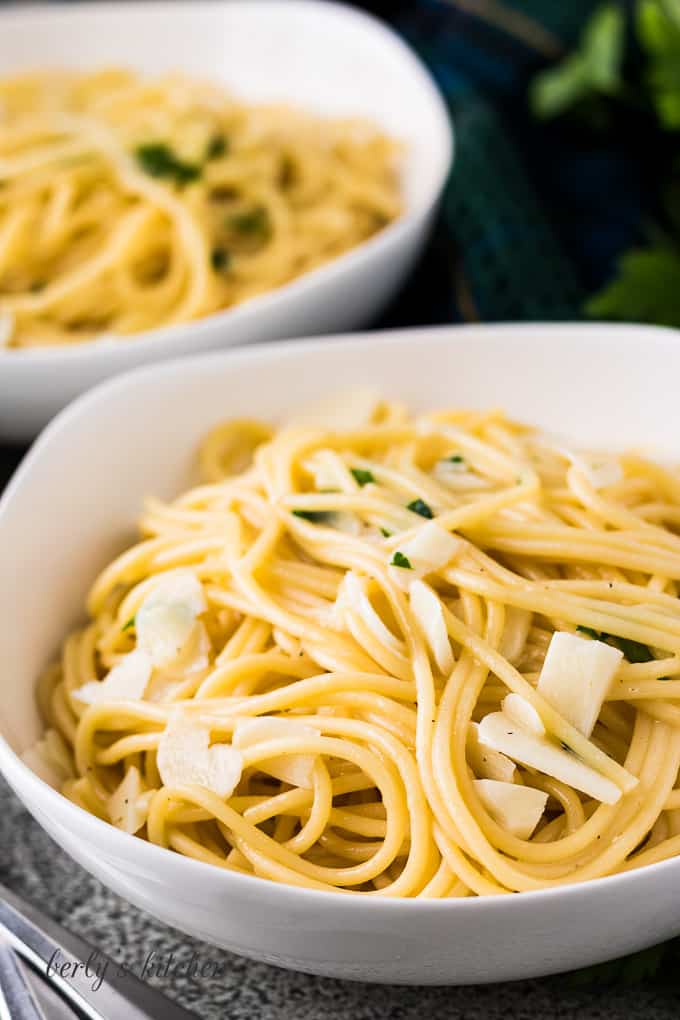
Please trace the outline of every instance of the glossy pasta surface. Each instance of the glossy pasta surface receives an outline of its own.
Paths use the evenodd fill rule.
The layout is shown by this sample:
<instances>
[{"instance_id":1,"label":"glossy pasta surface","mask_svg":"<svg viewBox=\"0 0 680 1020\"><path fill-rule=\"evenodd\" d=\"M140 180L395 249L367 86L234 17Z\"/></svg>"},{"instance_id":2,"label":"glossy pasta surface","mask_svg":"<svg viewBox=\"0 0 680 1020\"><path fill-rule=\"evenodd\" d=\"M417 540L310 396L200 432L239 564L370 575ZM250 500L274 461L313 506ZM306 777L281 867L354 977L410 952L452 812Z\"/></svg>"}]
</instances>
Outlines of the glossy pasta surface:
<instances>
[{"instance_id":1,"label":"glossy pasta surface","mask_svg":"<svg viewBox=\"0 0 680 1020\"><path fill-rule=\"evenodd\" d=\"M360 244L395 219L401 211L397 144L365 121L325 118L281 105L246 105L217 86L177 75L146 79L119 68L90 73L44 72L0 79L0 344L17 347L75 343L102 336L119 337L202 318L284 284Z\"/></svg>"},{"instance_id":2,"label":"glossy pasta surface","mask_svg":"<svg viewBox=\"0 0 680 1020\"><path fill-rule=\"evenodd\" d=\"M443 410L418 415L365 391L275 430L262 421L240 420L217 426L199 450L205 483L165 505L150 498L140 519L141 540L104 570L89 593L89 624L67 637L62 654L39 682L39 702L49 730L30 758L79 806L142 838L217 866L303 887L391 897L458 897L528 891L605 876L680 854L680 601L680 474L633 453L583 452L494 412Z\"/></svg>"}]
</instances>

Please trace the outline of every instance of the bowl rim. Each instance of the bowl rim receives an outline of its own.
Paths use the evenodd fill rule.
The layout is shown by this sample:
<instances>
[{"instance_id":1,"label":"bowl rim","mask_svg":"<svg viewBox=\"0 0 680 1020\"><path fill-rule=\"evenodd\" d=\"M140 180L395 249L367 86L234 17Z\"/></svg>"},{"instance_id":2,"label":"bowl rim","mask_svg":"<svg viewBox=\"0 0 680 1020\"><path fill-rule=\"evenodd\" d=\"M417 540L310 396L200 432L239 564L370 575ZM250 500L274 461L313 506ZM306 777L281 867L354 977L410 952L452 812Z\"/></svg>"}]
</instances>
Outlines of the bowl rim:
<instances>
[{"instance_id":1,"label":"bowl rim","mask_svg":"<svg viewBox=\"0 0 680 1020\"><path fill-rule=\"evenodd\" d=\"M55 362L77 363L89 357L96 363L105 363L108 358L119 359L131 350L141 356L163 352L163 342L170 348L185 337L187 329L201 333L245 320L276 307L277 302L305 297L307 291L345 271L357 271L383 250L395 245L432 211L439 201L452 168L455 151L454 127L443 96L432 74L415 50L391 27L374 15L351 6L340 0L275 0L277 6L287 5L305 11L324 12L354 22L368 31L383 45L391 47L411 69L414 77L420 79L424 98L437 119L442 158L430 192L381 230L349 250L279 286L247 299L241 303L183 323L173 324L118 337L105 334L84 342L13 348L0 345L0 365L5 372L14 366L37 365L44 368ZM0 10L0 28L4 22L19 22L36 13L56 21L64 15L71 18L105 15L115 12L118 17L134 16L153 10L160 17L170 11L190 7L209 11L225 5L225 0L118 0L88 0L76 5L61 0L46 7L38 2L19 7ZM230 6L257 5L269 8L274 0L228 0Z\"/></svg>"},{"instance_id":2,"label":"bowl rim","mask_svg":"<svg viewBox=\"0 0 680 1020\"><path fill-rule=\"evenodd\" d=\"M309 888L236 872L190 858L122 831L82 809L33 773L0 733L0 771L29 812L47 812L59 827L68 824L97 843L105 840L119 859L127 862L139 854L140 860L163 871L163 882L184 876L220 883L220 890L228 893L232 882L241 893L257 896L265 894L284 905L292 898L312 908L334 906L356 912L368 907L383 911L403 910L409 914L434 911L449 911L453 914L496 908L518 912L568 896L572 901L632 883L650 881L680 869L680 856L612 875L513 894L502 893L479 897L429 899L396 897ZM293 356L313 348L322 349L329 341L357 347L368 342L388 345L396 339L425 337L442 346L453 336L469 334L475 344L494 340L500 333L506 342L520 343L526 334L575 332L595 335L620 350L620 344L638 343L642 339L678 349L680 331L665 327L619 323L539 322L430 326L301 339L190 355L159 364L145 364L106 380L76 398L51 421L31 447L0 497L0 535L5 512L29 477L33 467L61 438L61 432L80 418L84 422L96 411L97 404L119 396L130 386L163 373L169 378L200 367L210 373L217 364L266 360L272 355Z\"/></svg>"}]
</instances>

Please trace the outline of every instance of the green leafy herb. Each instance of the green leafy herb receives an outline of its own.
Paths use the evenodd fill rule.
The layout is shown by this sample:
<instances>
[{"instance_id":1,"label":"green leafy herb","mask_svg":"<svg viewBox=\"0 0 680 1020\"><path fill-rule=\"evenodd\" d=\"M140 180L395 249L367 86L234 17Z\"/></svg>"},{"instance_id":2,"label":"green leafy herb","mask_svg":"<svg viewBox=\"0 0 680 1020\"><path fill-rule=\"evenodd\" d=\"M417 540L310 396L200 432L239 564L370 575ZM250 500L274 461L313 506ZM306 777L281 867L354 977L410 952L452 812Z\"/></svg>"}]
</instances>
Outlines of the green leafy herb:
<instances>
[{"instance_id":1,"label":"green leafy herb","mask_svg":"<svg viewBox=\"0 0 680 1020\"><path fill-rule=\"evenodd\" d=\"M136 625L136 615L133 615L124 625L121 630L124 632L134 629Z\"/></svg>"},{"instance_id":2,"label":"green leafy herb","mask_svg":"<svg viewBox=\"0 0 680 1020\"><path fill-rule=\"evenodd\" d=\"M626 660L630 663L642 663L654 660L654 656L648 646L633 640L621 637L609 635L603 636L607 642L622 651Z\"/></svg>"},{"instance_id":3,"label":"green leafy herb","mask_svg":"<svg viewBox=\"0 0 680 1020\"><path fill-rule=\"evenodd\" d=\"M535 77L529 92L531 109L538 118L547 119L569 113L580 114L583 128L609 132L613 137L604 139L615 148L633 133L638 142L636 149L640 180L655 182L657 194L651 197L654 222L645 226L636 245L621 255L612 280L585 303L584 310L589 316L606 320L645 322L680 328L680 192L678 173L680 166L680 0L633 0L629 3L606 1L593 12L585 27L576 50Z\"/></svg>"},{"instance_id":4,"label":"green leafy herb","mask_svg":"<svg viewBox=\"0 0 680 1020\"><path fill-rule=\"evenodd\" d=\"M422 500L418 498L407 505L407 509L427 519L432 519L434 515L429 505Z\"/></svg>"},{"instance_id":5,"label":"green leafy herb","mask_svg":"<svg viewBox=\"0 0 680 1020\"><path fill-rule=\"evenodd\" d=\"M638 5L637 18L637 32L640 44L648 59L645 80L654 109L660 123L665 129L673 131L680 129L680 11L677 0L641 0Z\"/></svg>"},{"instance_id":6,"label":"green leafy herb","mask_svg":"<svg viewBox=\"0 0 680 1020\"><path fill-rule=\"evenodd\" d=\"M171 148L164 143L149 143L138 146L135 150L135 157L143 170L151 176L170 178L180 185L188 183L200 177L202 169L197 165L185 162L177 157Z\"/></svg>"},{"instance_id":7,"label":"green leafy herb","mask_svg":"<svg viewBox=\"0 0 680 1020\"><path fill-rule=\"evenodd\" d=\"M581 633L593 639L597 640L601 640L601 633L589 627L582 625L577 625L577 632Z\"/></svg>"},{"instance_id":8,"label":"green leafy herb","mask_svg":"<svg viewBox=\"0 0 680 1020\"><path fill-rule=\"evenodd\" d=\"M230 253L224 248L218 246L213 249L211 253L211 262L213 269L217 272L223 272L228 269L231 261Z\"/></svg>"},{"instance_id":9,"label":"green leafy herb","mask_svg":"<svg viewBox=\"0 0 680 1020\"><path fill-rule=\"evenodd\" d=\"M382 534L385 538L387 538L391 537L392 533L392 532L386 529L381 527L380 530Z\"/></svg>"},{"instance_id":10,"label":"green leafy herb","mask_svg":"<svg viewBox=\"0 0 680 1020\"><path fill-rule=\"evenodd\" d=\"M329 517L329 511L318 511L292 510L293 515L313 523L321 523L327 521Z\"/></svg>"},{"instance_id":11,"label":"green leafy herb","mask_svg":"<svg viewBox=\"0 0 680 1020\"><path fill-rule=\"evenodd\" d=\"M404 554L399 551L395 551L391 563L391 565L405 569L413 569L411 564L409 560Z\"/></svg>"},{"instance_id":12,"label":"green leafy herb","mask_svg":"<svg viewBox=\"0 0 680 1020\"><path fill-rule=\"evenodd\" d=\"M375 479L371 471L358 468L351 468L351 473L358 484L362 487L370 483L374 483Z\"/></svg>"},{"instance_id":13,"label":"green leafy herb","mask_svg":"<svg viewBox=\"0 0 680 1020\"><path fill-rule=\"evenodd\" d=\"M262 206L257 206L252 210L232 215L228 221L228 226L233 230L240 234L250 236L260 236L265 237L269 236L271 229L270 221L268 211Z\"/></svg>"},{"instance_id":14,"label":"green leafy herb","mask_svg":"<svg viewBox=\"0 0 680 1020\"><path fill-rule=\"evenodd\" d=\"M576 630L594 639L603 641L620 650L629 663L640 663L654 661L654 656L648 646L636 641L622 637L601 632L585 626L579 625Z\"/></svg>"},{"instance_id":15,"label":"green leafy herb","mask_svg":"<svg viewBox=\"0 0 680 1020\"><path fill-rule=\"evenodd\" d=\"M463 456L459 454L455 454L450 456L447 458L448 462L456 464L462 464L465 462Z\"/></svg>"},{"instance_id":16,"label":"green leafy herb","mask_svg":"<svg viewBox=\"0 0 680 1020\"><path fill-rule=\"evenodd\" d=\"M228 155L229 147L228 139L223 134L216 134L209 141L206 148L205 157L206 161L218 159Z\"/></svg>"},{"instance_id":17,"label":"green leafy herb","mask_svg":"<svg viewBox=\"0 0 680 1020\"><path fill-rule=\"evenodd\" d=\"M660 244L651 248L631 250L620 258L616 277L601 291L586 302L586 312L593 317L621 321L651 322L672 327L680 325L680 252L664 244ZM680 102L680 84L678 98Z\"/></svg>"},{"instance_id":18,"label":"green leafy herb","mask_svg":"<svg viewBox=\"0 0 680 1020\"><path fill-rule=\"evenodd\" d=\"M532 110L537 117L550 118L562 113L591 96L600 94L609 95L615 94L620 89L625 37L625 18L623 10L614 4L606 3L595 11L584 28L578 49L555 66L542 72L534 78L530 91L530 102Z\"/></svg>"}]
</instances>

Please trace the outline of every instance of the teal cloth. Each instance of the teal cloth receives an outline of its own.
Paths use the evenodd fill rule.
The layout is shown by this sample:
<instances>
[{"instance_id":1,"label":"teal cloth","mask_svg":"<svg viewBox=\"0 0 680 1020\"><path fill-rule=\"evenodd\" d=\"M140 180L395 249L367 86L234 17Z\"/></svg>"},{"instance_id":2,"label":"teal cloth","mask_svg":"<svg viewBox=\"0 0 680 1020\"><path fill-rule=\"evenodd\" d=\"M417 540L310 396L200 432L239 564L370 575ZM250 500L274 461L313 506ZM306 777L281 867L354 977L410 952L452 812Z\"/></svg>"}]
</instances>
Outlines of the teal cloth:
<instances>
[{"instance_id":1,"label":"teal cloth","mask_svg":"<svg viewBox=\"0 0 680 1020\"><path fill-rule=\"evenodd\" d=\"M424 321L580 319L586 296L605 281L620 250L630 245L638 230L644 198L632 153L605 147L593 139L584 149L584 140L563 125L538 125L528 113L527 86L533 74L571 48L595 3L586 0L444 0L419 0L407 3L363 4L385 18L414 46L431 71L448 104L456 135L455 165L445 196L440 224L422 272L416 276L387 320L391 326Z\"/></svg>"}]
</instances>

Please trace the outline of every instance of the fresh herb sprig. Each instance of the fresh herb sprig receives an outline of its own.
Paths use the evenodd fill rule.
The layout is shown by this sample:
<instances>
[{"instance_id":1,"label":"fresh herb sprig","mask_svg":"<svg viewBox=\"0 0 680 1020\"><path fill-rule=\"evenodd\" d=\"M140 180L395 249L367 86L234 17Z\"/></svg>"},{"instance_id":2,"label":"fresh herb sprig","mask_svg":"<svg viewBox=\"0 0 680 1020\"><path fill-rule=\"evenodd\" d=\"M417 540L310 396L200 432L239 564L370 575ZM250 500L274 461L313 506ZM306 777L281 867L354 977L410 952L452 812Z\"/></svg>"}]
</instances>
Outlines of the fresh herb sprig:
<instances>
[{"instance_id":1,"label":"fresh herb sprig","mask_svg":"<svg viewBox=\"0 0 680 1020\"><path fill-rule=\"evenodd\" d=\"M351 468L350 471L356 482L362 487L370 483L374 483L375 479L371 471L369 470L358 468Z\"/></svg>"},{"instance_id":2,"label":"fresh herb sprig","mask_svg":"<svg viewBox=\"0 0 680 1020\"><path fill-rule=\"evenodd\" d=\"M429 505L424 501L422 499L418 498L409 503L406 508L410 511L417 514L422 517L428 519L432 519L434 516L433 512Z\"/></svg>"},{"instance_id":3,"label":"fresh herb sprig","mask_svg":"<svg viewBox=\"0 0 680 1020\"><path fill-rule=\"evenodd\" d=\"M641 663L653 661L654 656L648 646L639 642L626 638L597 631L590 627L579 625L577 631L589 637L609 644L619 649L629 663Z\"/></svg>"},{"instance_id":4,"label":"fresh herb sprig","mask_svg":"<svg viewBox=\"0 0 680 1020\"><path fill-rule=\"evenodd\" d=\"M655 224L636 245L621 255L613 279L601 290L587 300L584 310L589 316L611 320L648 322L680 328L680 99L680 3L676 0L609 0L598 7L584 26L577 48L557 63L535 76L529 91L530 107L537 118L547 120L568 116L579 122L584 130L619 134L622 139L636 137L635 159L639 161L642 177L656 182Z\"/></svg>"},{"instance_id":5,"label":"fresh herb sprig","mask_svg":"<svg viewBox=\"0 0 680 1020\"><path fill-rule=\"evenodd\" d=\"M141 168L152 177L172 179L177 185L183 185L198 179L201 175L201 167L197 164L187 162L179 158L170 146L161 142L154 142L137 146L134 152L135 157Z\"/></svg>"}]
</instances>

